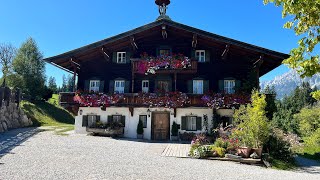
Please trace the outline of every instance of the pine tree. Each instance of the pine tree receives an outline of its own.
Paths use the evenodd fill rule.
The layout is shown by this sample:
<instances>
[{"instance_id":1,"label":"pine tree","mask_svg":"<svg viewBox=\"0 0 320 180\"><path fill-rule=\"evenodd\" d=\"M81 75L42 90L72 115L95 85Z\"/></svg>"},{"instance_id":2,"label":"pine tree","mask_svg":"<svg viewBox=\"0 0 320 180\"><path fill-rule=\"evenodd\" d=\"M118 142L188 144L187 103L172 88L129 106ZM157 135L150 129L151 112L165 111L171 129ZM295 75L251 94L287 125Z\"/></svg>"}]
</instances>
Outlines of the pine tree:
<instances>
[{"instance_id":1,"label":"pine tree","mask_svg":"<svg viewBox=\"0 0 320 180\"><path fill-rule=\"evenodd\" d=\"M57 93L58 90L55 78L51 76L50 76L48 80L48 87L51 91L52 90L53 93Z\"/></svg>"},{"instance_id":2,"label":"pine tree","mask_svg":"<svg viewBox=\"0 0 320 180\"><path fill-rule=\"evenodd\" d=\"M63 73L62 80L61 92L67 92L67 80L64 74Z\"/></svg>"}]
</instances>

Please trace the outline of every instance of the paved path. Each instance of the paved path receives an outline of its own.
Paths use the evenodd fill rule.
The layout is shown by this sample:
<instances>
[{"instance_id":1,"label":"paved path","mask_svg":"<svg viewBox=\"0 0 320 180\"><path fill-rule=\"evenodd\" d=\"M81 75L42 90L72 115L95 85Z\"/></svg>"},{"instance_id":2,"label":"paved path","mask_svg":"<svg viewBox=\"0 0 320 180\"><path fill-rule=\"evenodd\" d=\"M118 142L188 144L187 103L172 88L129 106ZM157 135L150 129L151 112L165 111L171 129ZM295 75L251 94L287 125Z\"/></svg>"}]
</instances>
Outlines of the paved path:
<instances>
[{"instance_id":1,"label":"paved path","mask_svg":"<svg viewBox=\"0 0 320 180\"><path fill-rule=\"evenodd\" d=\"M173 157L180 157L184 158L188 157L188 154L190 150L191 146L190 144L168 144L166 148L164 150L162 154L162 156Z\"/></svg>"},{"instance_id":2,"label":"paved path","mask_svg":"<svg viewBox=\"0 0 320 180\"><path fill-rule=\"evenodd\" d=\"M317 161L309 159L299 156L298 156L296 157L295 158L295 159L297 163L300 167L298 170L300 169L301 171L310 173L319 174L320 174L320 163Z\"/></svg>"},{"instance_id":3,"label":"paved path","mask_svg":"<svg viewBox=\"0 0 320 180\"><path fill-rule=\"evenodd\" d=\"M115 139L103 137L97 137L73 134L66 136L60 136L51 131L40 132L25 140L13 148L4 156L0 158L0 179L8 180L13 179L69 179L230 179L234 180L239 179L290 179L307 180L320 179L320 174L289 171L282 171L230 162L184 158L168 158L161 155L169 143L142 142L126 139Z\"/></svg>"}]
</instances>

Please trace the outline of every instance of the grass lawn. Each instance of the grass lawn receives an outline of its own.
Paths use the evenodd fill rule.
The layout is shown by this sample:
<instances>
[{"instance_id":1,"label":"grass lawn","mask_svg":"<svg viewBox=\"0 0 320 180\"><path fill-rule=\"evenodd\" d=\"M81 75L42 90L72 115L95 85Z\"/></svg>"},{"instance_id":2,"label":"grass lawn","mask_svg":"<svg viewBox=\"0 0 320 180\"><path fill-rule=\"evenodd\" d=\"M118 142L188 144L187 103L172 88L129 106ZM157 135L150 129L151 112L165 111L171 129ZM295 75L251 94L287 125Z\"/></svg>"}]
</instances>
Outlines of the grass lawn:
<instances>
[{"instance_id":1,"label":"grass lawn","mask_svg":"<svg viewBox=\"0 0 320 180\"><path fill-rule=\"evenodd\" d=\"M53 127L53 128L57 133L58 134L62 134L67 131L69 131L74 129L74 119L73 115L58 105L58 95L54 94L51 99L50 99L46 102L42 101L38 101L33 103L28 101L22 101L20 105L22 109L26 114L32 120L34 124L34 126L48 126Z\"/></svg>"},{"instance_id":2,"label":"grass lawn","mask_svg":"<svg viewBox=\"0 0 320 180\"><path fill-rule=\"evenodd\" d=\"M320 153L320 147L315 145L316 146L308 146L304 147L303 152L297 155L299 155L303 157L316 160L320 162L320 155L316 153Z\"/></svg>"}]
</instances>

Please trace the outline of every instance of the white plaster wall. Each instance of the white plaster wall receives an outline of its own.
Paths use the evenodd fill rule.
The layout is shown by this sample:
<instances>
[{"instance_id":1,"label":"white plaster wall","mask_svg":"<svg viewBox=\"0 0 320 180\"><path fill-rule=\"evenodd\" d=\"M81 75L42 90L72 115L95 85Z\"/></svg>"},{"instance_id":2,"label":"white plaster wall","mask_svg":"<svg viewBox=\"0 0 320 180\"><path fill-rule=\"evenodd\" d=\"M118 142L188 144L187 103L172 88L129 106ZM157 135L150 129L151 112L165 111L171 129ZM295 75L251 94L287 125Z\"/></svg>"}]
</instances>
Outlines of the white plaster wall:
<instances>
[{"instance_id":1,"label":"white plaster wall","mask_svg":"<svg viewBox=\"0 0 320 180\"><path fill-rule=\"evenodd\" d=\"M151 112L155 112L159 111L161 112L165 111L170 113L170 135L171 133L171 128L174 121L181 126L181 117L190 115L194 116L198 116L202 117L206 114L208 117L208 130L212 125L211 121L213 114L213 110L208 108L199 108L195 107L185 108L177 108L176 117L174 117L174 110L166 108L134 108L133 116L132 117L128 107L107 107L106 111L102 111L100 107L80 107L79 112L82 110L82 115L75 116L75 133L86 133L86 128L82 126L82 116L91 114L100 115L100 120L106 123L109 115L121 115L126 117L125 127L124 132L124 137L131 138L136 138L136 131L139 119L139 115L148 115L146 110L150 109ZM144 128L144 139L151 140L151 124L152 118L151 120L152 115L147 117L147 128ZM230 109L220 109L216 112L222 116L232 117L234 110ZM197 133L205 132L205 129L194 131L179 130L180 133L188 132L192 132Z\"/></svg>"}]
</instances>

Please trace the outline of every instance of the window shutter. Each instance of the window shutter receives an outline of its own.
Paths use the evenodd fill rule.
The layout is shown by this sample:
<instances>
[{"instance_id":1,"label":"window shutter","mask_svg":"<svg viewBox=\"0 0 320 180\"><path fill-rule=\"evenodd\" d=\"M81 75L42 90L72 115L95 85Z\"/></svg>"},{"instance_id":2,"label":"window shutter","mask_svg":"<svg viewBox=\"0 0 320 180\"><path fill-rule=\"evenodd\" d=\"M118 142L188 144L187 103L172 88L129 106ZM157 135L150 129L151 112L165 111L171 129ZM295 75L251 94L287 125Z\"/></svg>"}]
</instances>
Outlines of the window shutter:
<instances>
[{"instance_id":1,"label":"window shutter","mask_svg":"<svg viewBox=\"0 0 320 180\"><path fill-rule=\"evenodd\" d=\"M99 93L100 92L104 92L104 85L105 81L100 81Z\"/></svg>"},{"instance_id":2,"label":"window shutter","mask_svg":"<svg viewBox=\"0 0 320 180\"><path fill-rule=\"evenodd\" d=\"M96 122L99 122L101 118L100 119L100 115L96 115Z\"/></svg>"},{"instance_id":3,"label":"window shutter","mask_svg":"<svg viewBox=\"0 0 320 180\"><path fill-rule=\"evenodd\" d=\"M210 51L208 50L206 50L205 53L205 59L206 57L205 61L208 62L210 62L210 57L211 59L210 55Z\"/></svg>"},{"instance_id":4,"label":"window shutter","mask_svg":"<svg viewBox=\"0 0 320 180\"><path fill-rule=\"evenodd\" d=\"M224 80L219 80L219 92L222 92L220 93L224 92Z\"/></svg>"},{"instance_id":5,"label":"window shutter","mask_svg":"<svg viewBox=\"0 0 320 180\"><path fill-rule=\"evenodd\" d=\"M130 81L125 81L124 93L129 93L130 91Z\"/></svg>"},{"instance_id":6,"label":"window shutter","mask_svg":"<svg viewBox=\"0 0 320 180\"><path fill-rule=\"evenodd\" d=\"M110 80L109 83L109 93L114 93L114 83L116 83L112 80Z\"/></svg>"},{"instance_id":7,"label":"window shutter","mask_svg":"<svg viewBox=\"0 0 320 180\"><path fill-rule=\"evenodd\" d=\"M203 83L203 92L204 94L208 92L209 90L209 80L204 80Z\"/></svg>"},{"instance_id":8,"label":"window shutter","mask_svg":"<svg viewBox=\"0 0 320 180\"><path fill-rule=\"evenodd\" d=\"M195 59L195 50L191 50L191 56L190 57L194 59Z\"/></svg>"},{"instance_id":9,"label":"window shutter","mask_svg":"<svg viewBox=\"0 0 320 180\"><path fill-rule=\"evenodd\" d=\"M196 122L196 129L198 130L202 130L202 117L197 117Z\"/></svg>"},{"instance_id":10,"label":"window shutter","mask_svg":"<svg viewBox=\"0 0 320 180\"><path fill-rule=\"evenodd\" d=\"M111 114L109 117L108 115L108 120L107 121L108 123L112 123L113 122L113 118Z\"/></svg>"},{"instance_id":11,"label":"window shutter","mask_svg":"<svg viewBox=\"0 0 320 180\"><path fill-rule=\"evenodd\" d=\"M113 56L112 61L113 63L117 63L117 52L113 52Z\"/></svg>"},{"instance_id":12,"label":"window shutter","mask_svg":"<svg viewBox=\"0 0 320 180\"><path fill-rule=\"evenodd\" d=\"M181 119L181 130L186 130L187 122L187 117L186 116L182 116Z\"/></svg>"},{"instance_id":13,"label":"window shutter","mask_svg":"<svg viewBox=\"0 0 320 180\"><path fill-rule=\"evenodd\" d=\"M131 53L132 52L126 52L126 63L130 63Z\"/></svg>"},{"instance_id":14,"label":"window shutter","mask_svg":"<svg viewBox=\"0 0 320 180\"><path fill-rule=\"evenodd\" d=\"M172 92L172 79L168 80L168 88L169 92Z\"/></svg>"},{"instance_id":15,"label":"window shutter","mask_svg":"<svg viewBox=\"0 0 320 180\"><path fill-rule=\"evenodd\" d=\"M83 115L82 120L82 127L87 127L88 125L88 116L87 115Z\"/></svg>"},{"instance_id":16,"label":"window shutter","mask_svg":"<svg viewBox=\"0 0 320 180\"><path fill-rule=\"evenodd\" d=\"M126 117L125 116L121 116L121 122L123 126L124 128L125 126L125 121Z\"/></svg>"},{"instance_id":17,"label":"window shutter","mask_svg":"<svg viewBox=\"0 0 320 180\"><path fill-rule=\"evenodd\" d=\"M89 91L90 81L89 80L85 80L84 87L84 91Z\"/></svg>"},{"instance_id":18,"label":"window shutter","mask_svg":"<svg viewBox=\"0 0 320 180\"><path fill-rule=\"evenodd\" d=\"M241 87L241 81L240 80L236 80L235 83L235 90L238 91Z\"/></svg>"},{"instance_id":19,"label":"window shutter","mask_svg":"<svg viewBox=\"0 0 320 180\"><path fill-rule=\"evenodd\" d=\"M187 81L188 93L193 93L193 80L189 80Z\"/></svg>"}]
</instances>

